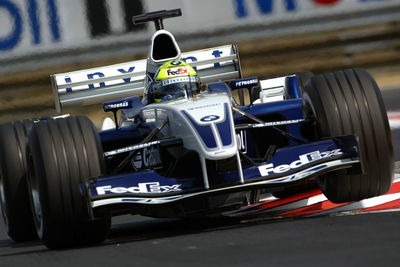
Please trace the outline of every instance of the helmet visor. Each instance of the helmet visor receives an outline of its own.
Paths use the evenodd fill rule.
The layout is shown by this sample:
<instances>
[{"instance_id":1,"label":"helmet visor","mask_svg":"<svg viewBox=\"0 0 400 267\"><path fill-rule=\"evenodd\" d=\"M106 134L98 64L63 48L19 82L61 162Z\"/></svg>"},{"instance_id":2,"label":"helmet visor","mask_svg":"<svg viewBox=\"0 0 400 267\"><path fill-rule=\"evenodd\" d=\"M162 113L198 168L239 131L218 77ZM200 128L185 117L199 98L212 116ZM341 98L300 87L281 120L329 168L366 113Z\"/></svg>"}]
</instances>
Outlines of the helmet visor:
<instances>
[{"instance_id":1,"label":"helmet visor","mask_svg":"<svg viewBox=\"0 0 400 267\"><path fill-rule=\"evenodd\" d=\"M200 82L198 77L193 77L187 76L185 77L179 77L167 79L159 82L155 83L153 88L154 98L155 102L161 102L173 100L177 100L186 99L194 96L200 93Z\"/></svg>"}]
</instances>

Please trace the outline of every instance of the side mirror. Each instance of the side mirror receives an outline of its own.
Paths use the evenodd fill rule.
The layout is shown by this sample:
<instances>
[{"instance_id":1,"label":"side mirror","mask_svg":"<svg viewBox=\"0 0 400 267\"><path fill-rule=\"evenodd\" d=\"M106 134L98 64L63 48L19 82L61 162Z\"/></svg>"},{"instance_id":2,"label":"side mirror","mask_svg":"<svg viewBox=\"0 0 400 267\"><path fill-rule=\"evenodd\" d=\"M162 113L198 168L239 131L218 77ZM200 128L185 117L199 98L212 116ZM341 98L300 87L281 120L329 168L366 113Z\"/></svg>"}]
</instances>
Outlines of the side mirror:
<instances>
[{"instance_id":1,"label":"side mirror","mask_svg":"<svg viewBox=\"0 0 400 267\"><path fill-rule=\"evenodd\" d=\"M128 109L133 107L133 101L130 99L122 99L124 100L113 101L104 103L103 106L103 110L106 112L115 112L121 109Z\"/></svg>"},{"instance_id":2,"label":"side mirror","mask_svg":"<svg viewBox=\"0 0 400 267\"><path fill-rule=\"evenodd\" d=\"M113 112L115 125L115 128L118 128L117 111L121 109L129 109L133 107L133 100L131 99L122 99L124 100L113 101L104 103L103 106L103 110L106 112Z\"/></svg>"},{"instance_id":3,"label":"side mirror","mask_svg":"<svg viewBox=\"0 0 400 267\"><path fill-rule=\"evenodd\" d=\"M259 94L261 90L260 87L260 82L258 78L256 77L249 77L251 78L247 78L235 80L231 80L230 82L230 86L232 90L238 90L239 102L241 106L244 106L247 101L245 101L245 94L244 90L248 90L248 94L250 99L250 104L254 103L255 100L259 98Z\"/></svg>"}]
</instances>

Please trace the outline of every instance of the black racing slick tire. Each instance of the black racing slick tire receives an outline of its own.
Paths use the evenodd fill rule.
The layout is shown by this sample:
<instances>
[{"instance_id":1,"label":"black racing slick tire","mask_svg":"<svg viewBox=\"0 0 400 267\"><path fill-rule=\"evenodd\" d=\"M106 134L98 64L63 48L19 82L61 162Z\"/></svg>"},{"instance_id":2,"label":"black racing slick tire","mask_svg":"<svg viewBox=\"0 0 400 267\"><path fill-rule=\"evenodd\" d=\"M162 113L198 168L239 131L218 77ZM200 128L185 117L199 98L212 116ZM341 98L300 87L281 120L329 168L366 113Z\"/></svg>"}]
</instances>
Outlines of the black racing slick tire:
<instances>
[{"instance_id":1,"label":"black racing slick tire","mask_svg":"<svg viewBox=\"0 0 400 267\"><path fill-rule=\"evenodd\" d=\"M11 239L17 242L28 241L37 239L33 218L30 206L29 194L27 184L26 144L25 140L33 124L29 119L22 121L17 121L0 125L0 200L2 209L2 213L7 232Z\"/></svg>"},{"instance_id":2,"label":"black racing slick tire","mask_svg":"<svg viewBox=\"0 0 400 267\"><path fill-rule=\"evenodd\" d=\"M359 200L384 194L391 188L394 161L392 140L386 112L380 91L375 81L367 71L360 69L350 69L312 77L306 85L303 97L303 105L305 117L316 121L316 139L355 134L359 139L360 160L364 170L362 174L350 174L344 170L335 171L318 177L320 188L329 200L336 203L340 203Z\"/></svg>"},{"instance_id":3,"label":"black racing slick tire","mask_svg":"<svg viewBox=\"0 0 400 267\"><path fill-rule=\"evenodd\" d=\"M69 117L60 119L52 119L35 124L31 131L28 144L29 168L29 185L31 193L31 199L37 233L44 244L51 249L59 249L99 243L105 239L109 231L111 216L104 214L93 216L85 184L89 178L100 176L105 170L105 166L102 149L98 134L92 122L85 117Z\"/></svg>"}]
</instances>

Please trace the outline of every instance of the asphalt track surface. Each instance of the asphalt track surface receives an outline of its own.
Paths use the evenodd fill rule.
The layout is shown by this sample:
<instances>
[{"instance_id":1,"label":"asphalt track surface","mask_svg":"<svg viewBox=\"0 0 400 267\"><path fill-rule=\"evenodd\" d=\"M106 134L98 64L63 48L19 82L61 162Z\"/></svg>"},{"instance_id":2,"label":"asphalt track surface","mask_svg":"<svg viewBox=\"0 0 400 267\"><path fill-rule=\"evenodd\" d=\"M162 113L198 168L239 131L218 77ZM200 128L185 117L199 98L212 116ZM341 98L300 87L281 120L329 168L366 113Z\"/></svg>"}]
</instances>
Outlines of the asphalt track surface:
<instances>
[{"instance_id":1,"label":"asphalt track surface","mask_svg":"<svg viewBox=\"0 0 400 267\"><path fill-rule=\"evenodd\" d=\"M38 241L18 244L11 241L4 231L4 227L0 224L0 266L152 266L364 266L399 266L400 258L400 212L394 210L382 212L352 215L347 214L318 216L310 218L271 219L269 215L245 216L235 218L192 220L154 219L137 216L126 216L118 217L113 220L113 228L110 236L103 245L51 252ZM387 110L400 110L400 90L383 92L385 103ZM396 159L400 161L400 130L395 129L393 135L396 152Z\"/></svg>"}]
</instances>

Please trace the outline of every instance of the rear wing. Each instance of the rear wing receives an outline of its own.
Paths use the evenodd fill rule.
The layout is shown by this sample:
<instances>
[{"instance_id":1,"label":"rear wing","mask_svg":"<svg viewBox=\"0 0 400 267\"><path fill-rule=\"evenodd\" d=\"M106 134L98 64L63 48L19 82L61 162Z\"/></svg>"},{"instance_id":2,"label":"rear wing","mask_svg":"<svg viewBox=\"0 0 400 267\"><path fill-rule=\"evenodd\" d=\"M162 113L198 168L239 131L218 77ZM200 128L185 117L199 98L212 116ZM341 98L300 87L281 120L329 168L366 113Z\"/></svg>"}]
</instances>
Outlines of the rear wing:
<instances>
[{"instance_id":1,"label":"rear wing","mask_svg":"<svg viewBox=\"0 0 400 267\"><path fill-rule=\"evenodd\" d=\"M58 114L62 114L62 109L68 107L75 107L96 104L134 96L139 96L143 95L145 84L147 60L139 60L124 63L95 68L82 70L71 72L51 75L52 84L55 101L56 110ZM181 58L195 68L202 82L205 83L241 78L241 73L239 57L236 45L227 45L217 47L183 53Z\"/></svg>"}]
</instances>

